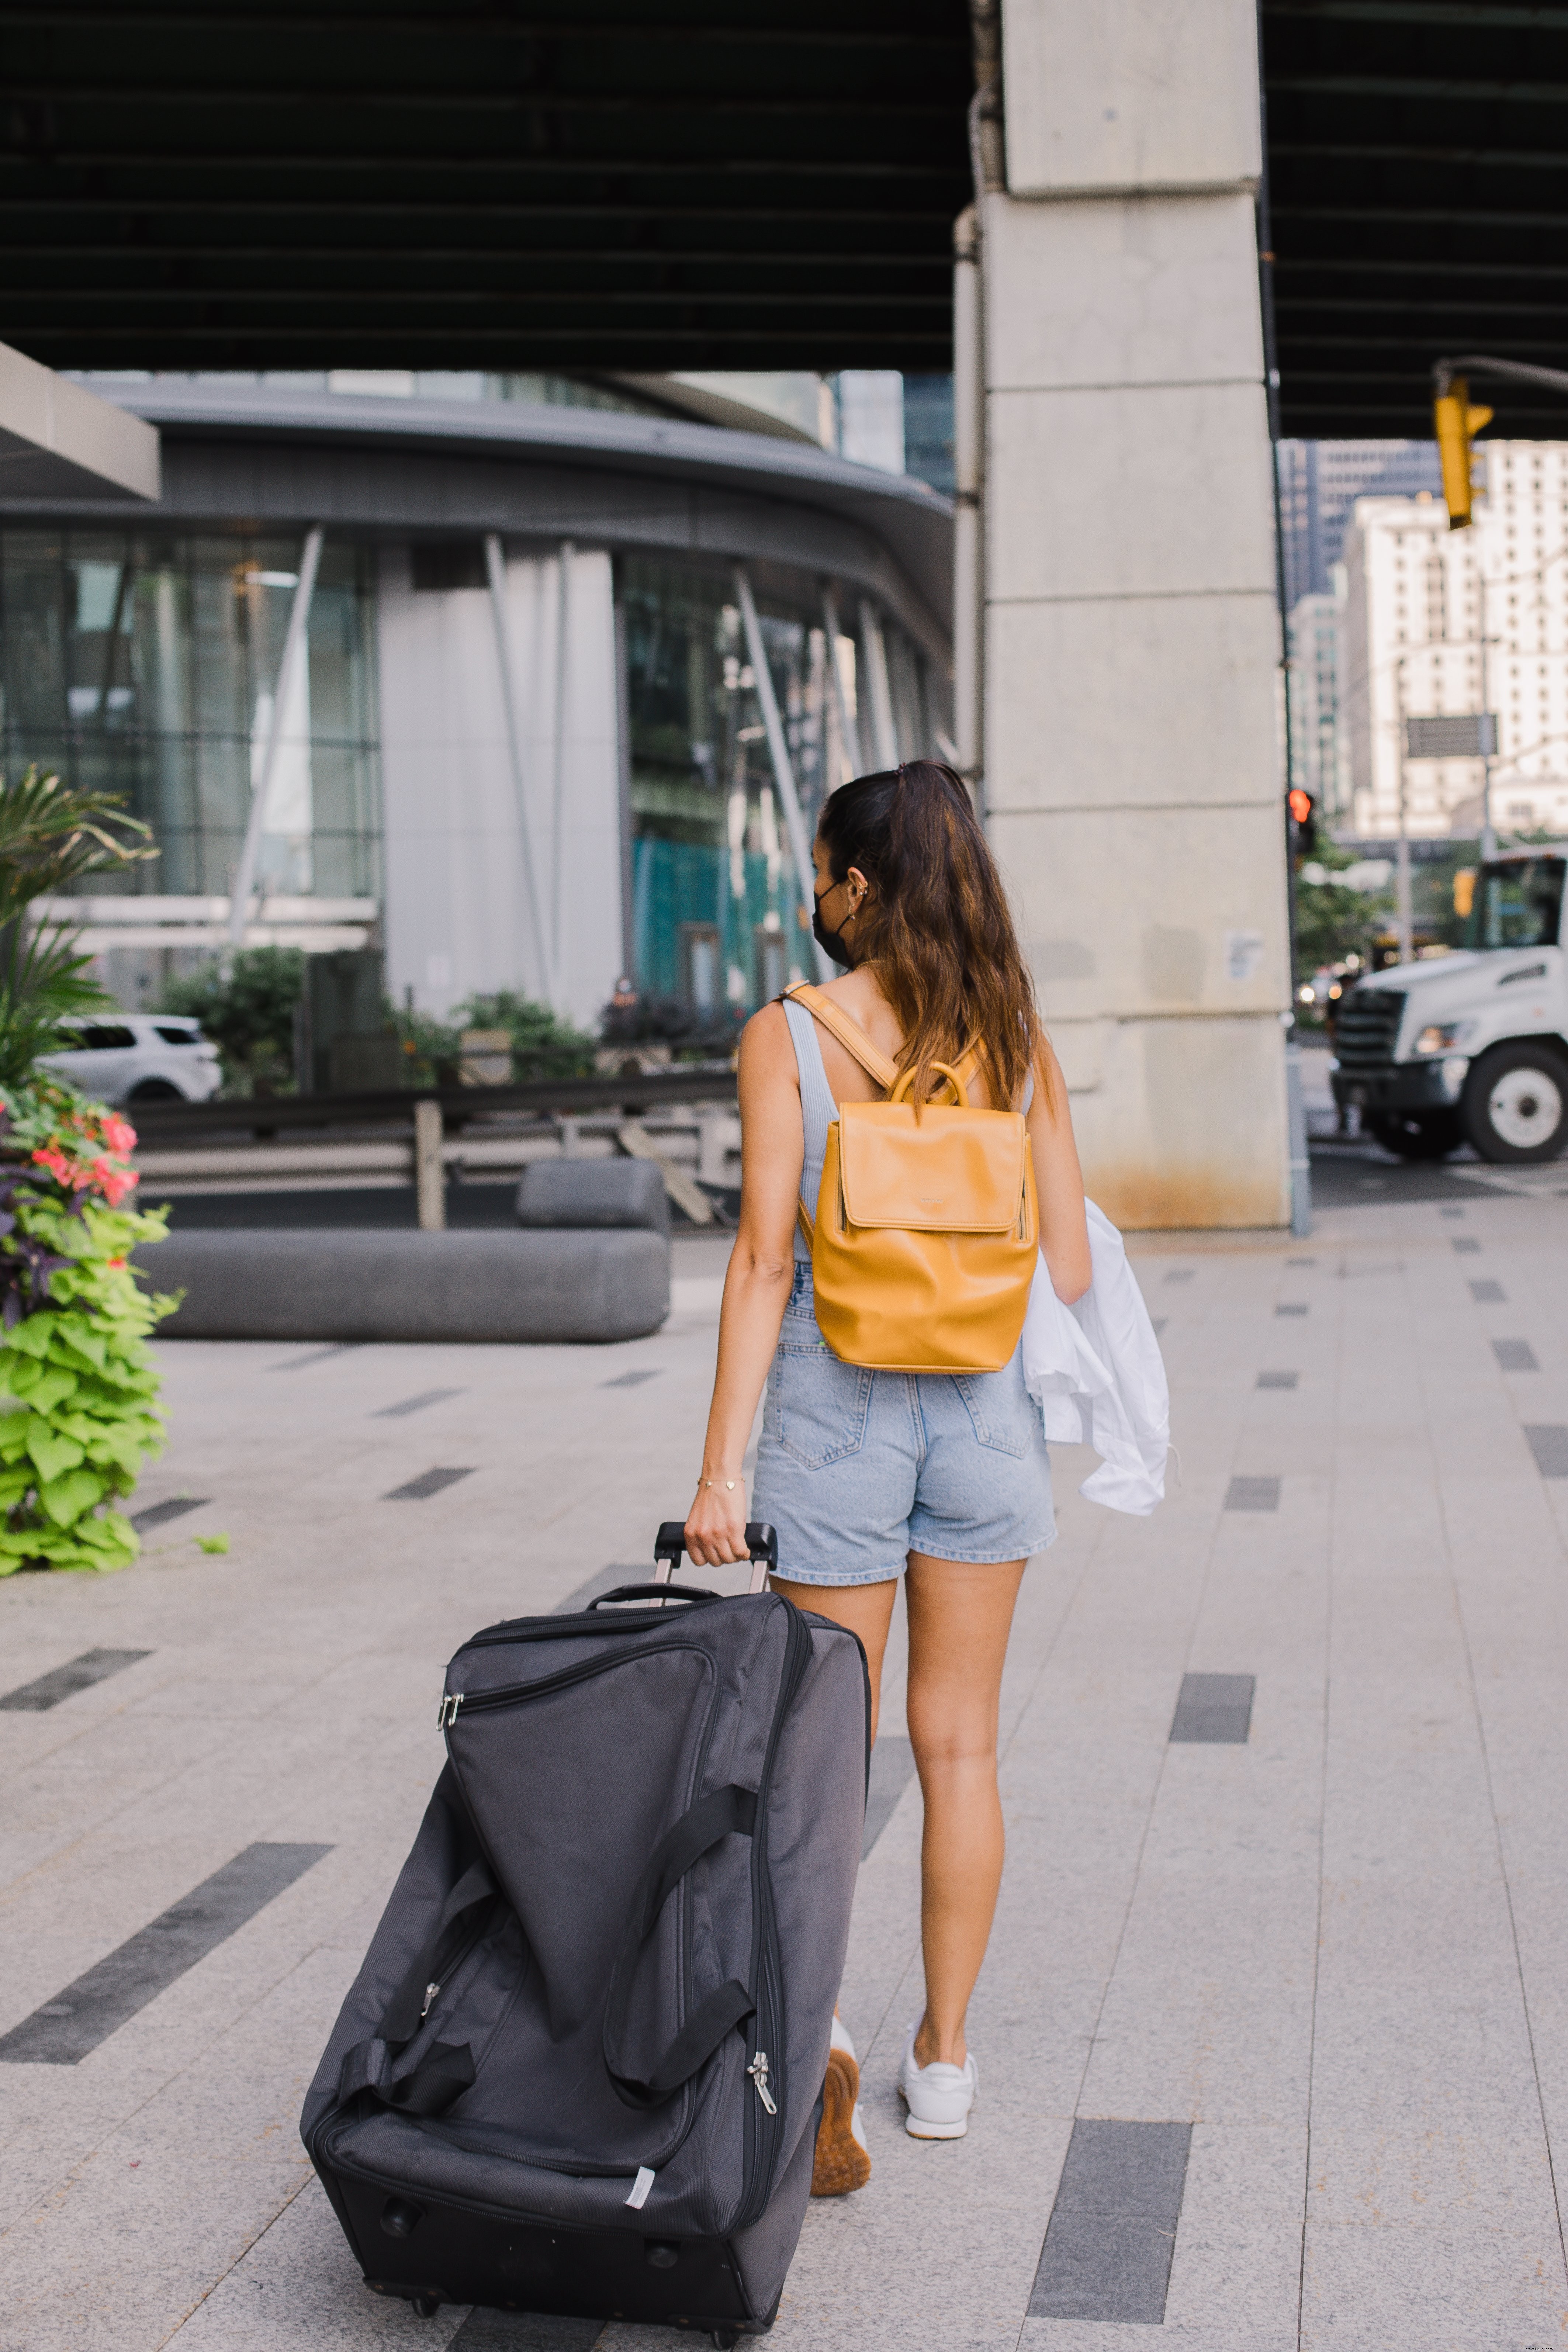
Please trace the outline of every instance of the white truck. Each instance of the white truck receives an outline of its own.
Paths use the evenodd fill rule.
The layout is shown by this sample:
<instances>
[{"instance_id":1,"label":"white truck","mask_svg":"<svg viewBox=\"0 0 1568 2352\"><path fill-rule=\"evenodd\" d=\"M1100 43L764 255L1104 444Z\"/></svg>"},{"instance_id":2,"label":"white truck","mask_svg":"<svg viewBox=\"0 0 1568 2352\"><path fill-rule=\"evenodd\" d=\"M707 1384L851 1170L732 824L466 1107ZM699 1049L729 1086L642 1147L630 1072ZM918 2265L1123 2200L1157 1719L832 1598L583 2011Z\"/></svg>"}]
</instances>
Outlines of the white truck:
<instances>
[{"instance_id":1,"label":"white truck","mask_svg":"<svg viewBox=\"0 0 1568 2352\"><path fill-rule=\"evenodd\" d=\"M1388 969L1363 980L1342 1002L1334 1028L1331 1083L1336 1104L1357 1107L1363 1126L1388 1149L1409 1160L1438 1160L1467 1140L1489 1162L1550 1161L1568 1145L1568 977L1562 935L1568 845L1552 845L1497 857L1482 866L1476 881L1466 950Z\"/></svg>"}]
</instances>

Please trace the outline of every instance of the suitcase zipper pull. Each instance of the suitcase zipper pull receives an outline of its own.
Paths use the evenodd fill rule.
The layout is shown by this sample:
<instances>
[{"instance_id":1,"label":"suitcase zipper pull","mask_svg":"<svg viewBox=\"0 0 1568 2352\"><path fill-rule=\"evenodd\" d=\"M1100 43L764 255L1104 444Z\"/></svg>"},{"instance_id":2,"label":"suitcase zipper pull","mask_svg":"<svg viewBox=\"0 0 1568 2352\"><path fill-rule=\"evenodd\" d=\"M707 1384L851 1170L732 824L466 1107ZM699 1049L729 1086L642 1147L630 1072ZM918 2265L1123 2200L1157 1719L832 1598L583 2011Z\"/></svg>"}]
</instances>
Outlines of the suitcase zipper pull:
<instances>
[{"instance_id":1,"label":"suitcase zipper pull","mask_svg":"<svg viewBox=\"0 0 1568 2352\"><path fill-rule=\"evenodd\" d=\"M463 1702L464 1693L444 1695L439 1705L437 1719L438 1727L447 1728L456 1722L458 1708Z\"/></svg>"},{"instance_id":2,"label":"suitcase zipper pull","mask_svg":"<svg viewBox=\"0 0 1568 2352\"><path fill-rule=\"evenodd\" d=\"M433 2002L440 1989L439 1981L432 1981L426 1986L420 2013L421 2022L426 2018Z\"/></svg>"},{"instance_id":3,"label":"suitcase zipper pull","mask_svg":"<svg viewBox=\"0 0 1568 2352\"><path fill-rule=\"evenodd\" d=\"M752 2081L765 2111L771 2116L777 2116L777 2106L769 2088L769 2061L766 2052L758 2051L746 2070Z\"/></svg>"}]
</instances>

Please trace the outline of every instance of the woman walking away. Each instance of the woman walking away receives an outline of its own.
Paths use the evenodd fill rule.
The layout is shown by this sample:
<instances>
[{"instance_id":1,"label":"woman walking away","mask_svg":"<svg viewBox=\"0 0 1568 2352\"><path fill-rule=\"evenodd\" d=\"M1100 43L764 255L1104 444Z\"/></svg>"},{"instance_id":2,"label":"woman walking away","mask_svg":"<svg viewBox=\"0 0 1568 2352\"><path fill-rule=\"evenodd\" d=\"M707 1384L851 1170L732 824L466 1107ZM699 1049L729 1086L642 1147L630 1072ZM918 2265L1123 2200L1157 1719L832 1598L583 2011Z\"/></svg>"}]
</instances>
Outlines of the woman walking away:
<instances>
[{"instance_id":1,"label":"woman walking away","mask_svg":"<svg viewBox=\"0 0 1568 2352\"><path fill-rule=\"evenodd\" d=\"M911 2135L947 2138L964 2135L977 2082L964 2021L993 1920L1005 1846L996 1769L1000 1678L1026 1559L1054 1539L1048 1462L1039 1412L1026 1393L1016 1341L1039 1253L1058 1297L1070 1304L1088 1289L1091 1270L1082 1187L1060 1070L1042 1033L1000 879L962 782L951 768L922 761L847 782L825 803L815 846L815 936L847 974L824 990L796 988L750 1021L739 1058L743 1179L740 1226L727 1276L701 1480L686 1528L690 1559L702 1566L745 1559L743 1458L759 1396L766 1389L752 1513L779 1534L778 1592L857 1633L869 1661L873 1734L898 1577L905 1576L909 1636L908 1726L924 1800L921 1923L926 2002L903 2055L900 2086ZM859 2082L847 2032L836 2018L813 2190L822 2195L862 2186L870 2169L855 2103Z\"/></svg>"}]
</instances>

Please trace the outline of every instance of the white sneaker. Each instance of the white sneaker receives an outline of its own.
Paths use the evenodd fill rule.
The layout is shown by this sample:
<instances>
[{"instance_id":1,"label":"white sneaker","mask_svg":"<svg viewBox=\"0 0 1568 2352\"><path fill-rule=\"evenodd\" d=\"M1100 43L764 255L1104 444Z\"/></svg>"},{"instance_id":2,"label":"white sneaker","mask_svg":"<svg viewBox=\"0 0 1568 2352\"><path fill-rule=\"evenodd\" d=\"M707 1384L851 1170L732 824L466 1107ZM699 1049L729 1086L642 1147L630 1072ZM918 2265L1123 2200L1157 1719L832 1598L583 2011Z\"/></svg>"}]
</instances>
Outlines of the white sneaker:
<instances>
[{"instance_id":1,"label":"white sneaker","mask_svg":"<svg viewBox=\"0 0 1568 2352\"><path fill-rule=\"evenodd\" d=\"M938 2061L921 2068L913 2059L917 2026L910 2027L898 2089L908 2109L906 2129L912 2136L941 2140L966 2136L968 2113L977 2092L977 2072L973 2054L968 2055L963 2067Z\"/></svg>"},{"instance_id":2,"label":"white sneaker","mask_svg":"<svg viewBox=\"0 0 1568 2352\"><path fill-rule=\"evenodd\" d=\"M859 2073L851 2038L836 2011L823 2095L823 2114L815 2149L812 2196L841 2195L865 2187L871 2170L870 2158L859 2096Z\"/></svg>"}]
</instances>

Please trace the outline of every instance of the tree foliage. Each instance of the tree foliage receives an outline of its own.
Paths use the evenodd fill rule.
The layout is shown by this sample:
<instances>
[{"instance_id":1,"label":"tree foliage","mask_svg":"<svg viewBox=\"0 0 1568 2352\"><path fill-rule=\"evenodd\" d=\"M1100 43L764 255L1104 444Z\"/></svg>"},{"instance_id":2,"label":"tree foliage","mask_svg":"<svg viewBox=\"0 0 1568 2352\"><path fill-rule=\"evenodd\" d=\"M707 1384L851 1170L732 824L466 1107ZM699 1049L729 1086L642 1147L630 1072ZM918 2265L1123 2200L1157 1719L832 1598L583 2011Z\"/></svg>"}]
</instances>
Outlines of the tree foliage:
<instances>
[{"instance_id":1,"label":"tree foliage","mask_svg":"<svg viewBox=\"0 0 1568 2352\"><path fill-rule=\"evenodd\" d=\"M1298 982L1307 980L1322 966L1337 964L1352 953L1368 959L1373 940L1381 929L1393 904L1391 893L1351 887L1334 877L1358 862L1350 853L1330 842L1299 869L1295 881L1296 960Z\"/></svg>"},{"instance_id":2,"label":"tree foliage","mask_svg":"<svg viewBox=\"0 0 1568 2352\"><path fill-rule=\"evenodd\" d=\"M560 1019L551 1008L510 990L473 995L455 1008L447 1020L388 1005L387 1013L405 1046L407 1082L422 1087L456 1085L461 1081L462 1034L468 1030L506 1031L510 1038L513 1084L591 1075L595 1067L596 1040Z\"/></svg>"},{"instance_id":3,"label":"tree foliage","mask_svg":"<svg viewBox=\"0 0 1568 2352\"><path fill-rule=\"evenodd\" d=\"M216 960L167 983L163 997L163 1010L199 1018L205 1034L217 1045L223 1060L226 1093L284 1092L295 1086L295 1014L303 989L305 956L299 949L267 946L238 950L227 965Z\"/></svg>"}]
</instances>

